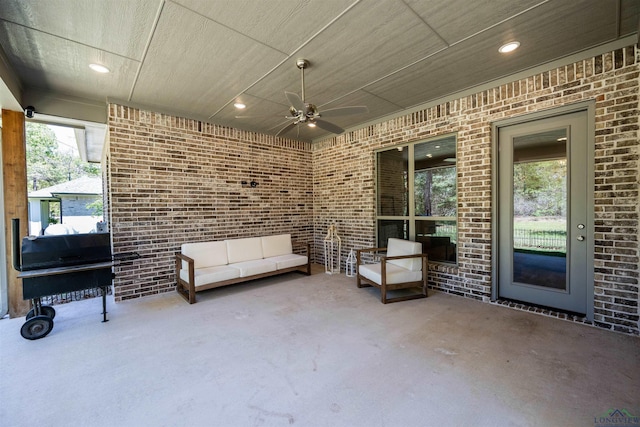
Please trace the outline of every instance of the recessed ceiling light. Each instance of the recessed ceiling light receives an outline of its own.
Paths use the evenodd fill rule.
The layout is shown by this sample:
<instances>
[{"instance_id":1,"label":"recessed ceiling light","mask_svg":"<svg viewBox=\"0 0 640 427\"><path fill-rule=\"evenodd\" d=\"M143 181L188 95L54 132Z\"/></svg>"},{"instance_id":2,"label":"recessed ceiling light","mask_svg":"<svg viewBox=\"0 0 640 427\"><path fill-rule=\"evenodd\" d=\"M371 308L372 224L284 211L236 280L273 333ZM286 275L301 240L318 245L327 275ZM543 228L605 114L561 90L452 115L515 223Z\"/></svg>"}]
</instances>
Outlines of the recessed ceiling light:
<instances>
[{"instance_id":1,"label":"recessed ceiling light","mask_svg":"<svg viewBox=\"0 0 640 427\"><path fill-rule=\"evenodd\" d=\"M520 45L520 43L516 41L512 41L503 45L498 49L500 53L508 53L513 51L517 49Z\"/></svg>"},{"instance_id":2,"label":"recessed ceiling light","mask_svg":"<svg viewBox=\"0 0 640 427\"><path fill-rule=\"evenodd\" d=\"M99 73L108 73L111 71L106 66L98 64L93 63L88 66L93 70Z\"/></svg>"},{"instance_id":3,"label":"recessed ceiling light","mask_svg":"<svg viewBox=\"0 0 640 427\"><path fill-rule=\"evenodd\" d=\"M234 107L238 109L242 109L246 108L246 105L245 104L240 102L236 102L235 104L234 102Z\"/></svg>"}]
</instances>

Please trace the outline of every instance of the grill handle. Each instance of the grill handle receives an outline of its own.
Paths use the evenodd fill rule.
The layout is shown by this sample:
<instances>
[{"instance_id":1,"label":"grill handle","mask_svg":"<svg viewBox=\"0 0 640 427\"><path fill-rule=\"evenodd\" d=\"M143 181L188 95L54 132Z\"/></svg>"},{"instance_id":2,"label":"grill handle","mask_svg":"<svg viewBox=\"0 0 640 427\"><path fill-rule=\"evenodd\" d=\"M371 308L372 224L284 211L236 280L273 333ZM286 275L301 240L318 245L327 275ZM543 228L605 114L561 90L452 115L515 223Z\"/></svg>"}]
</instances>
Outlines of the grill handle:
<instances>
[{"instance_id":1,"label":"grill handle","mask_svg":"<svg viewBox=\"0 0 640 427\"><path fill-rule=\"evenodd\" d=\"M21 264L21 252L20 229L20 222L19 218L12 218L12 251L13 265L14 269L18 271L22 271Z\"/></svg>"}]
</instances>

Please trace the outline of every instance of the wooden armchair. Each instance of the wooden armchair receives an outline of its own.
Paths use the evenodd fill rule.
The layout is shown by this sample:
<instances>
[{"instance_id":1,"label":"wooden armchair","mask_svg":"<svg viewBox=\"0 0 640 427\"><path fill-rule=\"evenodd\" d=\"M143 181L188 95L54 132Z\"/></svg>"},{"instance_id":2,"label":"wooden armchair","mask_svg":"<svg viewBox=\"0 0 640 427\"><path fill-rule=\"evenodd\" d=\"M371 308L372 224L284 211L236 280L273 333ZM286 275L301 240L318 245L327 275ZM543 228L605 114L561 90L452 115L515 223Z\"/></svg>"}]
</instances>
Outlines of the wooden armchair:
<instances>
[{"instance_id":1,"label":"wooden armchair","mask_svg":"<svg viewBox=\"0 0 640 427\"><path fill-rule=\"evenodd\" d=\"M387 303L427 297L427 272L428 256L422 253L422 244L415 242L393 238L388 238L388 248L373 248L356 250L357 261L356 266L358 288L373 286L378 287L381 291L381 303ZM387 297L387 292L398 289L420 288L417 293L390 298ZM362 253L372 253L380 257L380 262L371 264L362 264ZM386 255L377 255L386 250Z\"/></svg>"}]
</instances>

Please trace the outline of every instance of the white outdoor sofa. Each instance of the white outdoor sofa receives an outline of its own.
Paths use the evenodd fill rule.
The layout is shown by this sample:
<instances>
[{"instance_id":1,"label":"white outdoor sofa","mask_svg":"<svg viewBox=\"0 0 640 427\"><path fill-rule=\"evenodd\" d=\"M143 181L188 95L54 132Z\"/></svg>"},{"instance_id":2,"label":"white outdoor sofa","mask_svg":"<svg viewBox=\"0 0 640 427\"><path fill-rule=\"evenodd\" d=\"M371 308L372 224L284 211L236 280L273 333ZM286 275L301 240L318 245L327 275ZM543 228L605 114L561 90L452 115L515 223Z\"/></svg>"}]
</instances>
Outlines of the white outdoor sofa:
<instances>
[{"instance_id":1,"label":"white outdoor sofa","mask_svg":"<svg viewBox=\"0 0 640 427\"><path fill-rule=\"evenodd\" d=\"M247 281L293 271L300 271L307 275L311 274L310 257L310 245L306 243L306 254L302 255L293 253L293 244L290 234L282 234L262 237L243 238L218 241L187 243L181 244L181 252L176 253L176 276L177 292L191 304L196 303L196 293L202 291L218 287Z\"/></svg>"},{"instance_id":2,"label":"white outdoor sofa","mask_svg":"<svg viewBox=\"0 0 640 427\"><path fill-rule=\"evenodd\" d=\"M357 288L375 286L381 290L381 303L387 303L427 297L427 288L428 256L422 253L422 243L394 238L389 238L387 248L371 248L356 250ZM410 288L416 288L418 292L412 294L389 298L386 292ZM380 262L368 264L363 264L362 255L368 253L379 258ZM387 255L379 255L384 251Z\"/></svg>"}]
</instances>

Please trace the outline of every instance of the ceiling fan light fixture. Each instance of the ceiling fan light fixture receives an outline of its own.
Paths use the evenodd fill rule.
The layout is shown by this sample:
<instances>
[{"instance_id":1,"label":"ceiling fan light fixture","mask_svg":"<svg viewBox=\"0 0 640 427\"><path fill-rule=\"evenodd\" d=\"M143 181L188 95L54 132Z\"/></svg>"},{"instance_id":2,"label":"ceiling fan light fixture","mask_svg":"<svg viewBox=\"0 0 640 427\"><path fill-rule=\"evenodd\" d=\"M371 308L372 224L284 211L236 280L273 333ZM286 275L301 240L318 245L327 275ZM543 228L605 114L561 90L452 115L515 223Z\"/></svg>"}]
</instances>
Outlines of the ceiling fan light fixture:
<instances>
[{"instance_id":1,"label":"ceiling fan light fixture","mask_svg":"<svg viewBox=\"0 0 640 427\"><path fill-rule=\"evenodd\" d=\"M311 121L309 121L307 125L312 128L315 128L316 127L316 123Z\"/></svg>"},{"instance_id":2,"label":"ceiling fan light fixture","mask_svg":"<svg viewBox=\"0 0 640 427\"><path fill-rule=\"evenodd\" d=\"M520 45L521 44L517 41L511 41L501 46L498 50L501 53L508 53L513 51L517 49Z\"/></svg>"},{"instance_id":3,"label":"ceiling fan light fixture","mask_svg":"<svg viewBox=\"0 0 640 427\"><path fill-rule=\"evenodd\" d=\"M92 64L89 64L89 68L90 68L94 71L100 73L105 74L110 72L110 69L103 65L94 63L90 63Z\"/></svg>"}]
</instances>

